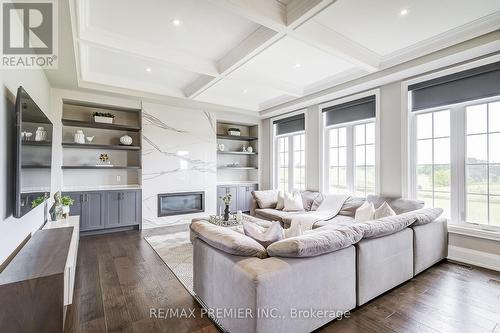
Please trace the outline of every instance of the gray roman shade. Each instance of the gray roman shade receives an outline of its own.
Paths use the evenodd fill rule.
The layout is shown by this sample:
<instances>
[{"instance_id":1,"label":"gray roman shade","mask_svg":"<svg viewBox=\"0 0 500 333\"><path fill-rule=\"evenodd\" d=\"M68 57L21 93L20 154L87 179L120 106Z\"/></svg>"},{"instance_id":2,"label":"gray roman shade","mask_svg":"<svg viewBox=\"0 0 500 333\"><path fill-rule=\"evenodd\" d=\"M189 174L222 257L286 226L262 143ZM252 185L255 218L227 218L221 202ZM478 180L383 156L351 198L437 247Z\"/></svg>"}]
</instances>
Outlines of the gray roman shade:
<instances>
[{"instance_id":1,"label":"gray roman shade","mask_svg":"<svg viewBox=\"0 0 500 333\"><path fill-rule=\"evenodd\" d=\"M329 107L322 109L325 116L325 126L328 126L345 123L367 119L374 118L376 117L376 104L375 102L376 98L374 95L363 98L345 103Z\"/></svg>"},{"instance_id":2,"label":"gray roman shade","mask_svg":"<svg viewBox=\"0 0 500 333\"><path fill-rule=\"evenodd\" d=\"M411 91L412 111L416 111L436 107L459 103L492 96L500 95L500 62L490 64L453 74L452 74L412 85L407 88Z\"/></svg>"},{"instance_id":3,"label":"gray roman shade","mask_svg":"<svg viewBox=\"0 0 500 333\"><path fill-rule=\"evenodd\" d=\"M287 134L295 132L304 131L305 129L305 114L301 113L301 114L281 119L274 121L273 123L275 127L275 135L280 135Z\"/></svg>"}]
</instances>

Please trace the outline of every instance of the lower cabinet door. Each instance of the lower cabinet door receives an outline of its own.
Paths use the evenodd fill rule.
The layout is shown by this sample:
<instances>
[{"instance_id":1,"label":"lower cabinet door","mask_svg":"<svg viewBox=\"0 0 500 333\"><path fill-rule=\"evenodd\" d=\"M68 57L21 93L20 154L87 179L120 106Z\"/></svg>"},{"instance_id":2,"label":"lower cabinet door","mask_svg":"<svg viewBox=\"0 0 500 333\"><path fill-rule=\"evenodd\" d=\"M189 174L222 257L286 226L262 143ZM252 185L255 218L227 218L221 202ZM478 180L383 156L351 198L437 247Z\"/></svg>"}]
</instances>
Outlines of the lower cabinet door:
<instances>
[{"instance_id":1,"label":"lower cabinet door","mask_svg":"<svg viewBox=\"0 0 500 333\"><path fill-rule=\"evenodd\" d=\"M70 207L70 215L74 215L73 216L82 214L81 210L81 206L83 201L83 194L80 192L69 192L61 194L64 196L68 196L75 202ZM79 218L82 219L82 217Z\"/></svg>"},{"instance_id":2,"label":"lower cabinet door","mask_svg":"<svg viewBox=\"0 0 500 333\"><path fill-rule=\"evenodd\" d=\"M248 197L248 186L246 185L239 185L238 188L238 205L237 210L241 210L243 212L249 211L249 203L247 199Z\"/></svg>"},{"instance_id":3,"label":"lower cabinet door","mask_svg":"<svg viewBox=\"0 0 500 333\"><path fill-rule=\"evenodd\" d=\"M104 200L102 193L98 192L84 192L82 194L80 228L81 231L96 230L104 228L103 214L104 208Z\"/></svg>"},{"instance_id":4,"label":"lower cabinet door","mask_svg":"<svg viewBox=\"0 0 500 333\"><path fill-rule=\"evenodd\" d=\"M125 226L138 225L140 221L141 191L126 191L122 193L120 203L120 225Z\"/></svg>"},{"instance_id":5,"label":"lower cabinet door","mask_svg":"<svg viewBox=\"0 0 500 333\"><path fill-rule=\"evenodd\" d=\"M237 211L238 209L238 186L236 185L232 185L227 187L228 189L228 194L232 194L231 195L230 212L233 213Z\"/></svg>"},{"instance_id":6,"label":"lower cabinet door","mask_svg":"<svg viewBox=\"0 0 500 333\"><path fill-rule=\"evenodd\" d=\"M106 202L105 218L105 227L108 228L120 227L120 208L121 192L117 191L109 191L104 193L106 197L105 204Z\"/></svg>"}]
</instances>

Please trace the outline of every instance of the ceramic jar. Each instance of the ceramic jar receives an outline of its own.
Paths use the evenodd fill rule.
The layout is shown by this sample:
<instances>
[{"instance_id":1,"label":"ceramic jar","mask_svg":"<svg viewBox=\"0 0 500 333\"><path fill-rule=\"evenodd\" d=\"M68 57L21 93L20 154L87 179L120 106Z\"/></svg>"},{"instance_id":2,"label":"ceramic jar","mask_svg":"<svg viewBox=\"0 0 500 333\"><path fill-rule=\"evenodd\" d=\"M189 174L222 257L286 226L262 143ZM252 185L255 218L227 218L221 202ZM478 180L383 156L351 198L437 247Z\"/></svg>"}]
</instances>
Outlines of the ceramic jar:
<instances>
[{"instance_id":1,"label":"ceramic jar","mask_svg":"<svg viewBox=\"0 0 500 333\"><path fill-rule=\"evenodd\" d=\"M253 151L253 147L252 146L248 146L246 150L248 153L252 153Z\"/></svg>"},{"instance_id":2,"label":"ceramic jar","mask_svg":"<svg viewBox=\"0 0 500 333\"><path fill-rule=\"evenodd\" d=\"M80 144L85 144L85 136L83 132L83 130L77 130L75 134L74 135L74 142Z\"/></svg>"},{"instance_id":3,"label":"ceramic jar","mask_svg":"<svg viewBox=\"0 0 500 333\"><path fill-rule=\"evenodd\" d=\"M131 145L133 141L131 137L127 135L122 135L124 136L120 137L120 143L123 145L127 145L127 146Z\"/></svg>"},{"instance_id":4,"label":"ceramic jar","mask_svg":"<svg viewBox=\"0 0 500 333\"><path fill-rule=\"evenodd\" d=\"M35 141L45 141L47 137L47 131L43 129L45 128L43 127L38 127L35 134Z\"/></svg>"}]
</instances>

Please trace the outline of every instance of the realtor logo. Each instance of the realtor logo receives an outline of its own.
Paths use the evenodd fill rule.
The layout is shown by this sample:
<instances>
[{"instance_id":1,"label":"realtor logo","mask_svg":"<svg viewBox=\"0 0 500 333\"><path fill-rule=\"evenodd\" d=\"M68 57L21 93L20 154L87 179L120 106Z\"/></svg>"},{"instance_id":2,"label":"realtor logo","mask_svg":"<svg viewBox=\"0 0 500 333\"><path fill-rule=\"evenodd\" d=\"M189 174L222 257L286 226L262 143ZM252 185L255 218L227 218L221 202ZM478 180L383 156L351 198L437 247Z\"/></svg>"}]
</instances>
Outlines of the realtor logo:
<instances>
[{"instance_id":1,"label":"realtor logo","mask_svg":"<svg viewBox=\"0 0 500 333\"><path fill-rule=\"evenodd\" d=\"M1 35L2 39L2 55L1 68L36 68L53 69L57 68L57 45L56 4L51 1L41 1L33 2L25 1L21 2L17 1L2 1L2 31Z\"/></svg>"}]
</instances>

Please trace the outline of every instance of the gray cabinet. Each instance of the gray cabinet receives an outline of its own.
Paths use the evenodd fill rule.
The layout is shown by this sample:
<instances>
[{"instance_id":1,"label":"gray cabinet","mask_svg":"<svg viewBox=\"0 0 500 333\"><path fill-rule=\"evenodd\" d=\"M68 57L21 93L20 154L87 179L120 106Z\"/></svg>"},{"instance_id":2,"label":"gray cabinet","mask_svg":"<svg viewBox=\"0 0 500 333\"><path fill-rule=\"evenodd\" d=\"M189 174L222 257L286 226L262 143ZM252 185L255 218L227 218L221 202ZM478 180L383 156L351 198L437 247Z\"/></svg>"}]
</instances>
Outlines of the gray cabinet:
<instances>
[{"instance_id":1,"label":"gray cabinet","mask_svg":"<svg viewBox=\"0 0 500 333\"><path fill-rule=\"evenodd\" d=\"M236 185L221 185L217 186L217 213L223 212L224 208L224 204L219 198L227 194L231 194L232 198L232 201L230 205L230 211L235 212L239 210L246 212L250 211L251 199L251 192L258 189L258 184L238 184Z\"/></svg>"},{"instance_id":2,"label":"gray cabinet","mask_svg":"<svg viewBox=\"0 0 500 333\"><path fill-rule=\"evenodd\" d=\"M255 190L257 190L257 184L242 184L238 185L238 210L240 210L244 212L249 212L250 210L252 197L251 192Z\"/></svg>"},{"instance_id":3,"label":"gray cabinet","mask_svg":"<svg viewBox=\"0 0 500 333\"><path fill-rule=\"evenodd\" d=\"M121 227L134 226L140 226L141 218L141 190L125 190L123 191L101 191L69 192L63 194L69 196L74 200L74 204L70 208L70 215L80 215L80 231L95 231Z\"/></svg>"},{"instance_id":4,"label":"gray cabinet","mask_svg":"<svg viewBox=\"0 0 500 333\"><path fill-rule=\"evenodd\" d=\"M106 200L105 223L106 228L122 227L124 226L139 225L141 213L140 206L140 191L106 191Z\"/></svg>"}]
</instances>

